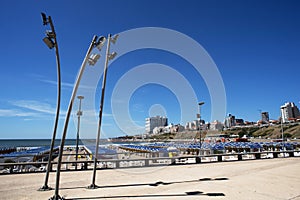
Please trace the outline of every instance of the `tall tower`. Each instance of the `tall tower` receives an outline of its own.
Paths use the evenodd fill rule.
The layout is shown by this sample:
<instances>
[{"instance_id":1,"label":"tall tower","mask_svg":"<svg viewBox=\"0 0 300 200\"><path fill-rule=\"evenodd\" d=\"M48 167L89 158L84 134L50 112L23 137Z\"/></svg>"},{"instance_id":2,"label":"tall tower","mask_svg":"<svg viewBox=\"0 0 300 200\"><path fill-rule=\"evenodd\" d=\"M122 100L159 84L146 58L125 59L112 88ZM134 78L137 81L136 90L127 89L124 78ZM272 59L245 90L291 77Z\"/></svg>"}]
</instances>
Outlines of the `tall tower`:
<instances>
[{"instance_id":1,"label":"tall tower","mask_svg":"<svg viewBox=\"0 0 300 200\"><path fill-rule=\"evenodd\" d=\"M298 118L300 117L300 113L298 107L292 102L288 102L286 103L282 106L280 107L281 111L281 116L283 123L288 122L290 118Z\"/></svg>"},{"instance_id":2,"label":"tall tower","mask_svg":"<svg viewBox=\"0 0 300 200\"><path fill-rule=\"evenodd\" d=\"M236 125L235 116L234 116L230 114L229 113L228 117L225 118L225 120L224 124L226 128L229 128Z\"/></svg>"},{"instance_id":3,"label":"tall tower","mask_svg":"<svg viewBox=\"0 0 300 200\"><path fill-rule=\"evenodd\" d=\"M145 127L146 134L147 133L152 133L154 128L156 127L167 126L168 124L168 119L165 117L158 116L154 117L146 118Z\"/></svg>"},{"instance_id":4,"label":"tall tower","mask_svg":"<svg viewBox=\"0 0 300 200\"><path fill-rule=\"evenodd\" d=\"M269 113L267 112L261 112L261 115L262 123L269 123Z\"/></svg>"}]
</instances>

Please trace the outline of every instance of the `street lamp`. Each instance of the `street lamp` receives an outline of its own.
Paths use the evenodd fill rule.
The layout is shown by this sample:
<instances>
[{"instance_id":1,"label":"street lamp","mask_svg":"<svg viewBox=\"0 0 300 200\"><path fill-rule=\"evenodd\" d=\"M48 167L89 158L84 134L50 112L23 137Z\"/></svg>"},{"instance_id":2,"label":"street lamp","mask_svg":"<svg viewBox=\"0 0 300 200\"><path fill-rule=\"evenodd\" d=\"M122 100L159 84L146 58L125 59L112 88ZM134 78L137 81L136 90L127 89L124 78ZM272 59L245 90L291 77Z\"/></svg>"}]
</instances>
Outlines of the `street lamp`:
<instances>
[{"instance_id":1,"label":"street lamp","mask_svg":"<svg viewBox=\"0 0 300 200\"><path fill-rule=\"evenodd\" d=\"M96 172L98 156L99 146L100 135L101 131L102 117L103 110L104 98L106 83L107 69L108 65L108 61L114 59L114 57L118 54L115 52L110 53L110 45L111 41L114 45L118 37L118 34L112 37L111 38L111 34L109 34L108 37L106 53L106 56L104 69L102 86L102 90L100 103L99 116L98 126L96 144L96 150L94 160L93 174L92 179L92 183L86 188L91 189L96 189L99 187L95 184L96 176Z\"/></svg>"},{"instance_id":2,"label":"street lamp","mask_svg":"<svg viewBox=\"0 0 300 200\"><path fill-rule=\"evenodd\" d=\"M61 89L61 82L60 65L60 61L57 41L54 26L50 15L47 17L45 13L41 13L43 22L43 25L47 25L50 24L51 31L46 31L46 36L43 40L47 46L51 49L55 47L56 56L57 70L57 83L58 81L57 88L57 104L55 122L52 137L49 155L44 184L39 190L40 191L45 191L53 189L48 186L48 184L49 174L51 170L51 165L52 157L54 146L56 135L56 134L58 123L60 109Z\"/></svg>"},{"instance_id":3,"label":"street lamp","mask_svg":"<svg viewBox=\"0 0 300 200\"><path fill-rule=\"evenodd\" d=\"M281 123L281 127L282 139L282 147L283 145L282 150L284 150L284 137L283 122L284 112L284 108L281 107L281 121L280 119ZM285 158L285 153L283 153L283 154Z\"/></svg>"},{"instance_id":4,"label":"street lamp","mask_svg":"<svg viewBox=\"0 0 300 200\"><path fill-rule=\"evenodd\" d=\"M76 145L76 157L75 159L77 162L78 158L78 151L79 147L78 149L79 143L79 138L80 122L80 117L82 116L81 105L82 99L84 99L84 96L77 96L77 97L79 100L79 108L77 113L78 119L77 130ZM77 163L76 161L75 170L77 170Z\"/></svg>"},{"instance_id":5,"label":"street lamp","mask_svg":"<svg viewBox=\"0 0 300 200\"><path fill-rule=\"evenodd\" d=\"M69 104L65 120L62 137L60 145L59 152L57 167L56 174L56 179L55 192L54 196L49 199L56 200L63 199L63 198L59 196L59 189L60 173L62 161L62 155L63 153L65 140L68 127L69 120L72 110L73 105L76 95L81 79L85 69L87 62L88 64L88 59L93 48L98 46L100 41L99 40L97 41L98 36L94 36L86 54L81 66L73 88L72 95Z\"/></svg>"},{"instance_id":6,"label":"street lamp","mask_svg":"<svg viewBox=\"0 0 300 200\"><path fill-rule=\"evenodd\" d=\"M199 134L200 132L199 141L199 155L201 155L201 145L202 147L201 140L202 140L201 133L201 106L204 105L204 102L200 102L198 103L199 109L199 114L197 116L199 120Z\"/></svg>"}]
</instances>

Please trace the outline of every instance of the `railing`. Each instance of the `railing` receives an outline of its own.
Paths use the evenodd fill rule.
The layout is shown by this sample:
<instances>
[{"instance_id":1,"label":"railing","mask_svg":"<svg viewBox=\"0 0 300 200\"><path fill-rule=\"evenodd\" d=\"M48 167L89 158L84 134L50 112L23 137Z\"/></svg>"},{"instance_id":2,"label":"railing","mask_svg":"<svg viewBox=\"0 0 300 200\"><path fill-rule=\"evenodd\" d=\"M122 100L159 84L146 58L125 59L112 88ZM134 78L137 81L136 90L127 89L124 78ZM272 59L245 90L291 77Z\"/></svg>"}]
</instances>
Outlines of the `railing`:
<instances>
[{"instance_id":1,"label":"railing","mask_svg":"<svg viewBox=\"0 0 300 200\"><path fill-rule=\"evenodd\" d=\"M123 168L146 167L162 166L173 165L196 164L202 163L219 162L227 162L240 161L260 159L275 158L300 157L300 150L294 150L292 151L276 151L254 152L241 153L219 154L204 155L196 156L197 155L192 156L164 157L139 158L135 159L99 159L97 165L97 169L112 169ZM47 162L20 162L18 163L0 163L0 168L7 169L4 172L3 169L1 174L26 173L30 173L43 172L46 168ZM72 170L75 171L75 164L80 166L76 171L85 170L92 170L93 166L93 160L81 160L75 161L62 161L62 171L68 171ZM51 171L55 171L55 168L58 162L51 162ZM76 154L68 154L64 156L74 155ZM29 166L35 166L33 167L27 167ZM43 168L37 168L41 166Z\"/></svg>"}]
</instances>

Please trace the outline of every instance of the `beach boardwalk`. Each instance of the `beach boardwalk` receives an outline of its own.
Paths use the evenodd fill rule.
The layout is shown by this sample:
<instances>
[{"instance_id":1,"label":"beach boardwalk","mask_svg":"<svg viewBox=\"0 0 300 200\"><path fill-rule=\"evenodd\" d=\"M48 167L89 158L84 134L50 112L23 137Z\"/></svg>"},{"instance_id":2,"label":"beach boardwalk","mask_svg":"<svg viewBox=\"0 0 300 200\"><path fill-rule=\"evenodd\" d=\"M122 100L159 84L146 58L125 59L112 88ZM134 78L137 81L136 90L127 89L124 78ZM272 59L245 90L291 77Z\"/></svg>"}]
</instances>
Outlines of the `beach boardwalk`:
<instances>
[{"instance_id":1,"label":"beach boardwalk","mask_svg":"<svg viewBox=\"0 0 300 200\"><path fill-rule=\"evenodd\" d=\"M85 189L91 182L92 171L76 171L62 172L61 176L60 195L67 199L139 199L207 199L213 197L219 199L228 199L232 200L249 199L262 200L271 199L300 199L300 161L298 157L291 158L265 159L238 162L219 162L207 164L179 165L153 167L101 170L96 171L98 174L96 183L101 188L93 190ZM45 173L32 173L30 174L9 174L0 176L0 194L1 200L30 199L48 199L53 196L54 191L41 192L36 190L42 185ZM55 179L55 173L51 173L49 185L54 187Z\"/></svg>"}]
</instances>

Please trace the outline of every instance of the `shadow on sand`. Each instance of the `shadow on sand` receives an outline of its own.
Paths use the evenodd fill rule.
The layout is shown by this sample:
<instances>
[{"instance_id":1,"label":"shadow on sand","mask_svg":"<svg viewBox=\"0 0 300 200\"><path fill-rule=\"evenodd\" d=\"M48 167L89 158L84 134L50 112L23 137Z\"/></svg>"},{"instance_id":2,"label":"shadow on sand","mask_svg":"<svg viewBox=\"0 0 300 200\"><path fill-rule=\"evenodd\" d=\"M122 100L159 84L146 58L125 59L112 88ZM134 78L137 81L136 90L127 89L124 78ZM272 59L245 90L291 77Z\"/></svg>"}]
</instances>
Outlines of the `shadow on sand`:
<instances>
[{"instance_id":1,"label":"shadow on sand","mask_svg":"<svg viewBox=\"0 0 300 200\"><path fill-rule=\"evenodd\" d=\"M124 187L128 187L145 186L150 186L155 187L161 185L169 185L173 184L188 183L196 182L209 181L217 181L228 180L228 178L200 178L202 179L194 180L183 181L165 182L159 181L154 183L150 183L132 184L114 185L97 186L99 187L97 188L109 188ZM82 186L80 187L74 187L64 188L60 188L60 190L64 190L79 189L88 188L83 186Z\"/></svg>"},{"instance_id":2,"label":"shadow on sand","mask_svg":"<svg viewBox=\"0 0 300 200\"><path fill-rule=\"evenodd\" d=\"M76 200L93 199L106 199L123 198L151 198L168 197L178 197L195 196L209 196L213 197L220 196L225 196L225 194L223 193L204 193L200 191L194 191L190 192L186 192L181 194L158 194L140 195L128 195L112 196L94 197L90 197L72 198L63 198L66 200Z\"/></svg>"},{"instance_id":3,"label":"shadow on sand","mask_svg":"<svg viewBox=\"0 0 300 200\"><path fill-rule=\"evenodd\" d=\"M209 196L213 197L218 196L225 196L225 194L223 193L206 193L199 191L190 191L192 192L187 192L179 194L159 194L139 195L125 195L113 196L93 197L82 197L75 198L77 197L70 198L63 198L66 199L72 200L81 199L104 199L125 198L144 198L157 197L155 198L162 197L173 197L194 196ZM153 183L132 184L114 185L98 186L99 189L104 188L110 188L127 187L148 186L152 187L156 187L162 185L167 185L185 183L201 182L206 181L219 181L228 180L228 178L203 178L195 180L182 181L166 182L160 181ZM76 189L83 188L87 188L85 187L72 187L70 188L61 188L61 190Z\"/></svg>"}]
</instances>

